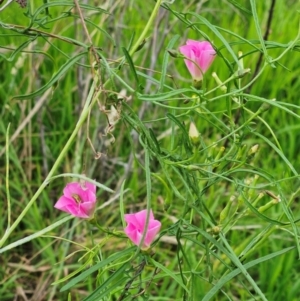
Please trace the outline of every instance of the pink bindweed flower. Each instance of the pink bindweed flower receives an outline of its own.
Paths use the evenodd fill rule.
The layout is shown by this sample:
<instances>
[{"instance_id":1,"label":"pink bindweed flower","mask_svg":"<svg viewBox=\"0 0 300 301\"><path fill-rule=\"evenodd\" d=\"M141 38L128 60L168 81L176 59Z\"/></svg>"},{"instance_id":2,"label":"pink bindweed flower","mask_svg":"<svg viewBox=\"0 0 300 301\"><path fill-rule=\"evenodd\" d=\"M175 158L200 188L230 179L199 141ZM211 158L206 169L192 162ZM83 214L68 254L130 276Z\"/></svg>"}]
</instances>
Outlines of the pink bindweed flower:
<instances>
[{"instance_id":1,"label":"pink bindweed flower","mask_svg":"<svg viewBox=\"0 0 300 301\"><path fill-rule=\"evenodd\" d=\"M160 230L161 224L158 220L155 220L151 209L149 219L148 230L145 230L147 215L147 210L143 210L133 214L125 214L125 221L127 222L127 226L124 230L126 234L134 244L139 245L141 241L144 231L146 231L143 244L141 249L148 249L153 240Z\"/></svg>"},{"instance_id":2,"label":"pink bindweed flower","mask_svg":"<svg viewBox=\"0 0 300 301\"><path fill-rule=\"evenodd\" d=\"M210 66L215 58L216 52L210 43L206 41L201 41L201 42L193 40L187 40L186 45L179 47L180 52L189 60L185 59L185 63L195 82L199 82L203 79L203 74L207 71Z\"/></svg>"},{"instance_id":3,"label":"pink bindweed flower","mask_svg":"<svg viewBox=\"0 0 300 301\"><path fill-rule=\"evenodd\" d=\"M60 210L68 213L74 216L81 218L91 218L93 214L95 208L96 202L96 186L88 182L81 183L77 182L72 182L67 184L63 191L63 196L61 196L54 206L56 208Z\"/></svg>"}]
</instances>

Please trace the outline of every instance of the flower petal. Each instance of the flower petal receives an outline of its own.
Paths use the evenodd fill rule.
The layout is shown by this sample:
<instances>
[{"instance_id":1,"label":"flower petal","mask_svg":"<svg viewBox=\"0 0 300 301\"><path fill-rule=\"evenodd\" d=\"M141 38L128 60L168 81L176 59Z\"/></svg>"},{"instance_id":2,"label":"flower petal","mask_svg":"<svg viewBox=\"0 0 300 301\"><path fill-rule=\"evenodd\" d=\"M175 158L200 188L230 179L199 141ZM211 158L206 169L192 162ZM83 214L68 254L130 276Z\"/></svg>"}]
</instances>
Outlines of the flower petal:
<instances>
[{"instance_id":1,"label":"flower petal","mask_svg":"<svg viewBox=\"0 0 300 301\"><path fill-rule=\"evenodd\" d=\"M64 196L61 196L54 206L56 208L60 210L68 213L80 218L90 218L94 211L96 202L96 196L95 192L96 186L90 183L86 182L87 185L83 188L80 183L76 182L71 182L66 185L63 191Z\"/></svg>"},{"instance_id":2,"label":"flower petal","mask_svg":"<svg viewBox=\"0 0 300 301\"><path fill-rule=\"evenodd\" d=\"M125 214L124 218L127 223L127 225L124 231L126 234L134 244L139 245L141 241L144 231L146 231L145 234L144 242L142 248L149 248L153 240L159 231L161 226L160 222L154 219L154 215L151 209L149 213L149 218L148 229L146 230L145 227L147 219L147 210L143 210L133 214Z\"/></svg>"},{"instance_id":3,"label":"flower petal","mask_svg":"<svg viewBox=\"0 0 300 301\"><path fill-rule=\"evenodd\" d=\"M188 39L186 45L180 46L179 50L185 57L189 59L184 61L190 73L195 81L199 81L203 79L203 74L207 71L210 66L215 58L216 52L210 43L206 41L197 41Z\"/></svg>"}]
</instances>

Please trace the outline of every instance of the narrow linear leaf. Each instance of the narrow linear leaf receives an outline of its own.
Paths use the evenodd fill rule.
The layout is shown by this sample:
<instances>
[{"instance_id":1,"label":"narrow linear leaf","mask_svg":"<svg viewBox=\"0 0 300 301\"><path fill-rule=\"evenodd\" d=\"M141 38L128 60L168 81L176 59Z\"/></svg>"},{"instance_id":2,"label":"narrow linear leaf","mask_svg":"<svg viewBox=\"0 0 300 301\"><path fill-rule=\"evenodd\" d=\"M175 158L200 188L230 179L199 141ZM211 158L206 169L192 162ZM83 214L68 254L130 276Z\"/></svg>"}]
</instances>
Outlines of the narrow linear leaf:
<instances>
[{"instance_id":1,"label":"narrow linear leaf","mask_svg":"<svg viewBox=\"0 0 300 301\"><path fill-rule=\"evenodd\" d=\"M137 248L135 247L131 247L115 254L100 262L95 265L87 270L81 273L81 274L74 278L60 289L61 292L65 291L69 289L78 283L82 281L88 277L89 275L102 268L114 261L132 253Z\"/></svg>"},{"instance_id":2,"label":"narrow linear leaf","mask_svg":"<svg viewBox=\"0 0 300 301\"><path fill-rule=\"evenodd\" d=\"M31 39L26 41L19 46L18 48L14 49L9 58L8 58L3 54L0 55L5 59L10 62L14 60L16 55L19 53L26 47L31 43L36 40L37 36L37 34L35 37L31 38Z\"/></svg>"},{"instance_id":3,"label":"narrow linear leaf","mask_svg":"<svg viewBox=\"0 0 300 301\"><path fill-rule=\"evenodd\" d=\"M154 132L150 127L149 129L149 134L153 142L156 147L156 149L159 155L160 153L161 155L161 151L159 143Z\"/></svg>"},{"instance_id":4,"label":"narrow linear leaf","mask_svg":"<svg viewBox=\"0 0 300 301\"><path fill-rule=\"evenodd\" d=\"M139 118L137 115L129 105L125 102L124 101L123 106L127 108L131 114L131 116L127 115L129 114L125 114L121 115L133 126L133 128L137 130L140 134L139 138L141 143L144 147L149 147L150 147L151 151L156 150L156 144L151 135L150 134L149 130L145 125ZM148 143L148 145L146 146L146 145L143 141L144 137Z\"/></svg>"},{"instance_id":5,"label":"narrow linear leaf","mask_svg":"<svg viewBox=\"0 0 300 301\"><path fill-rule=\"evenodd\" d=\"M190 293L188 289L184 284L180 278L171 271L161 264L153 259L154 258L149 258L149 261L156 267L163 271L170 277L176 281L188 294Z\"/></svg>"},{"instance_id":6,"label":"narrow linear leaf","mask_svg":"<svg viewBox=\"0 0 300 301\"><path fill-rule=\"evenodd\" d=\"M281 201L280 203L282 207L284 212L291 224L293 231L298 252L298 258L300 258L300 251L299 236L299 232L298 228L295 223L295 220L292 213L290 209L287 205L287 201L283 193L282 192L280 193Z\"/></svg>"},{"instance_id":7,"label":"narrow linear leaf","mask_svg":"<svg viewBox=\"0 0 300 301\"><path fill-rule=\"evenodd\" d=\"M229 244L227 240L224 236L222 232L219 235L220 238L224 245L230 254L232 256L230 257L235 266L241 270L241 272L251 285L252 285L253 289L260 297L263 301L268 301L268 300L265 295L257 284L256 282L251 276L234 252Z\"/></svg>"},{"instance_id":8,"label":"narrow linear leaf","mask_svg":"<svg viewBox=\"0 0 300 301\"><path fill-rule=\"evenodd\" d=\"M174 171L177 175L180 180L180 181L185 188L186 194L190 195L187 198L191 200L195 197L194 196L193 194L191 185L188 185L191 183L188 183L186 178L181 174L180 170L173 165L171 165L172 170L174 170Z\"/></svg>"},{"instance_id":9,"label":"narrow linear leaf","mask_svg":"<svg viewBox=\"0 0 300 301\"><path fill-rule=\"evenodd\" d=\"M188 133L186 129L182 124L173 114L169 113L167 113L166 116L171 120L181 129L185 136L188 136Z\"/></svg>"},{"instance_id":10,"label":"narrow linear leaf","mask_svg":"<svg viewBox=\"0 0 300 301\"><path fill-rule=\"evenodd\" d=\"M65 6L70 7L74 7L75 5L73 1L50 1L52 2L47 2L43 5L38 7L38 8L30 18L31 20L30 24L28 27L28 28L32 27L32 26L37 19L38 19L38 15L42 14L43 13L49 9L49 7L53 7L58 6L60 7ZM101 13L110 14L105 10L103 9L98 6L92 6L85 4L79 3L80 8L84 8L82 9L97 11ZM45 17L48 18L48 16Z\"/></svg>"},{"instance_id":11,"label":"narrow linear leaf","mask_svg":"<svg viewBox=\"0 0 300 301\"><path fill-rule=\"evenodd\" d=\"M105 185L98 182L80 174L72 173L64 173L57 176L52 177L49 179L49 183L50 182L55 179L62 177L69 177L81 179L95 185L96 186L101 189L108 192L112 193L116 192L110 188L106 186Z\"/></svg>"},{"instance_id":12,"label":"narrow linear leaf","mask_svg":"<svg viewBox=\"0 0 300 301\"><path fill-rule=\"evenodd\" d=\"M255 0L250 0L251 7L254 21L256 29L257 34L260 41L261 46L264 54L267 59L268 57L267 51L264 40L262 35L260 26L256 9L256 5Z\"/></svg>"},{"instance_id":13,"label":"narrow linear leaf","mask_svg":"<svg viewBox=\"0 0 300 301\"><path fill-rule=\"evenodd\" d=\"M99 26L95 23L86 18L84 18L84 20L87 24L91 24L92 25L96 28L101 32L105 34L112 42L114 46L115 48L115 45L116 47L115 42L112 36L105 30ZM76 18L80 19L80 16L76 15L71 15L74 17L78 17Z\"/></svg>"},{"instance_id":14,"label":"narrow linear leaf","mask_svg":"<svg viewBox=\"0 0 300 301\"><path fill-rule=\"evenodd\" d=\"M186 200L184 196L181 195L178 189L172 180L168 171L163 161L159 157L158 160L162 169L163 173L165 176L170 186L172 192L174 192L175 196L179 199L184 201Z\"/></svg>"},{"instance_id":15,"label":"narrow linear leaf","mask_svg":"<svg viewBox=\"0 0 300 301\"><path fill-rule=\"evenodd\" d=\"M41 94L48 89L53 85L79 60L88 53L86 51L81 53L80 53L69 60L56 72L48 83L36 91L30 94L22 95L18 95L12 98L17 99L25 99L34 97Z\"/></svg>"},{"instance_id":16,"label":"narrow linear leaf","mask_svg":"<svg viewBox=\"0 0 300 301\"><path fill-rule=\"evenodd\" d=\"M285 162L294 174L296 176L298 176L299 175L293 166L283 153L279 148L268 139L264 136L256 132L253 132L253 134L254 134L262 139L274 149L275 151Z\"/></svg>"},{"instance_id":17,"label":"narrow linear leaf","mask_svg":"<svg viewBox=\"0 0 300 301\"><path fill-rule=\"evenodd\" d=\"M160 92L163 90L166 76L168 64L169 59L170 55L167 50L172 49L174 45L179 38L180 37L179 35L175 35L168 44L165 51L162 65L162 69L160 83L158 91Z\"/></svg>"},{"instance_id":18,"label":"narrow linear leaf","mask_svg":"<svg viewBox=\"0 0 300 301\"><path fill-rule=\"evenodd\" d=\"M284 226L288 225L288 223L284 223L276 220L274 220L261 213L249 202L244 194L245 193L242 193L243 199L249 209L258 217L270 223L271 224L277 225Z\"/></svg>"},{"instance_id":19,"label":"narrow linear leaf","mask_svg":"<svg viewBox=\"0 0 300 301\"><path fill-rule=\"evenodd\" d=\"M75 217L69 215L41 230L36 232L33 234L18 240L0 249L0 254L17 247L35 239L39 237L40 237L46 233L51 231L57 227L65 223Z\"/></svg>"},{"instance_id":20,"label":"narrow linear leaf","mask_svg":"<svg viewBox=\"0 0 300 301\"><path fill-rule=\"evenodd\" d=\"M286 106L291 106L299 110L300 108L299 106L291 104L284 103L259 97L254 95L246 94L244 94L242 95L248 98L248 101L252 101L259 102L267 103L272 106L273 106L285 111L295 117L299 119L300 119L300 115L295 113L295 112L285 107Z\"/></svg>"},{"instance_id":21,"label":"narrow linear leaf","mask_svg":"<svg viewBox=\"0 0 300 301\"><path fill-rule=\"evenodd\" d=\"M202 300L203 301L208 301L228 282L235 277L241 273L241 269L236 269L231 272L225 276L221 277L219 281L213 285L213 288L206 294ZM277 252L275 252L255 260L249 262L244 265L246 269L248 269L260 263L264 262L281 255L286 253L294 249L295 249L294 245L293 247L286 248Z\"/></svg>"},{"instance_id":22,"label":"narrow linear leaf","mask_svg":"<svg viewBox=\"0 0 300 301\"><path fill-rule=\"evenodd\" d=\"M249 40L231 31L221 27L217 26L214 27L220 31L222 31L227 33L237 38L242 41L236 41L228 43L231 45L240 45L247 44L251 46L257 50L254 52L259 51L260 53L261 49L254 44L259 44L261 43L257 40ZM222 46L218 48L220 50L226 46Z\"/></svg>"},{"instance_id":23,"label":"narrow linear leaf","mask_svg":"<svg viewBox=\"0 0 300 301\"><path fill-rule=\"evenodd\" d=\"M268 237L268 233L272 228L274 229L273 225L271 224L268 225L268 226L261 230L260 231L258 235L253 237L249 242L247 245L239 255L239 258L242 260L252 252L250 251L255 252L253 251L257 249L254 248L265 240L263 239Z\"/></svg>"},{"instance_id":24,"label":"narrow linear leaf","mask_svg":"<svg viewBox=\"0 0 300 301\"><path fill-rule=\"evenodd\" d=\"M192 150L189 139L188 133L186 129L182 124L173 114L169 113L167 113L166 116L171 120L181 129L182 133L182 137L184 146L187 153L191 153L192 151Z\"/></svg>"},{"instance_id":25,"label":"narrow linear leaf","mask_svg":"<svg viewBox=\"0 0 300 301\"><path fill-rule=\"evenodd\" d=\"M136 70L130 55L128 51L127 51L125 47L122 47L122 50L129 65L130 69L133 74L135 80L138 88L142 90L140 84L137 73L136 74Z\"/></svg>"},{"instance_id":26,"label":"narrow linear leaf","mask_svg":"<svg viewBox=\"0 0 300 301\"><path fill-rule=\"evenodd\" d=\"M225 238L222 233L219 233L219 236L223 244L222 244L215 239L208 233L197 227L189 225L186 225L190 228L192 228L200 234L207 239L221 251L229 258L232 262L241 272L247 280L252 286L256 293L260 296L262 300L267 301L268 301L263 293L255 281L247 271L246 268L241 262L238 257L237 257Z\"/></svg>"},{"instance_id":27,"label":"narrow linear leaf","mask_svg":"<svg viewBox=\"0 0 300 301\"><path fill-rule=\"evenodd\" d=\"M159 93L151 95L144 94L140 94L138 95L139 99L149 101L162 101L167 99L171 99L174 100L174 96L190 92L190 93L194 93L195 91L191 89L186 88L182 89L174 90L163 93ZM186 98L185 96L181 96L182 99Z\"/></svg>"},{"instance_id":28,"label":"narrow linear leaf","mask_svg":"<svg viewBox=\"0 0 300 301\"><path fill-rule=\"evenodd\" d=\"M135 35L135 31L133 31L130 38L127 48L129 50L130 50L133 44L134 39Z\"/></svg>"},{"instance_id":29,"label":"narrow linear leaf","mask_svg":"<svg viewBox=\"0 0 300 301\"><path fill-rule=\"evenodd\" d=\"M252 12L246 8L240 5L240 3L239 3L234 0L226 0L241 11L249 15L252 15Z\"/></svg>"},{"instance_id":30,"label":"narrow linear leaf","mask_svg":"<svg viewBox=\"0 0 300 301\"><path fill-rule=\"evenodd\" d=\"M96 301L101 300L113 290L118 287L123 283L125 283L128 278L129 277L124 276L124 272L129 265L129 263L127 262L124 264L117 270L101 285L93 292L86 298L82 300L85 301ZM118 277L120 276L123 275L123 277L113 284L111 283ZM103 291L102 293L100 292Z\"/></svg>"}]
</instances>

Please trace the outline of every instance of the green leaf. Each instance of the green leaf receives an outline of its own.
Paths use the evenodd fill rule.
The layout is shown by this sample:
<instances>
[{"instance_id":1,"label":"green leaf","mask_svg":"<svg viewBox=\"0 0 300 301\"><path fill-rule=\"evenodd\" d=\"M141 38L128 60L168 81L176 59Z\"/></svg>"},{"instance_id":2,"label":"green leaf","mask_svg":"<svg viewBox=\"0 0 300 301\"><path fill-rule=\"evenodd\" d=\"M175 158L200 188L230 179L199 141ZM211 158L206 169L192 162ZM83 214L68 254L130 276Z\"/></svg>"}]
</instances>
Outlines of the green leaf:
<instances>
[{"instance_id":1,"label":"green leaf","mask_svg":"<svg viewBox=\"0 0 300 301\"><path fill-rule=\"evenodd\" d=\"M18 95L13 98L15 99L26 99L34 97L41 94L52 86L56 83L57 83L60 78L75 64L77 63L77 61L87 54L86 50L85 52L80 53L69 60L59 69L57 73L54 74L49 82L45 85L39 89L34 92L30 94L22 95Z\"/></svg>"},{"instance_id":2,"label":"green leaf","mask_svg":"<svg viewBox=\"0 0 300 301\"><path fill-rule=\"evenodd\" d=\"M112 42L114 47L116 46L115 43L115 42L111 35L105 30L101 27L99 26L95 23L86 18L84 18L85 23L93 25L93 26L101 32L105 34ZM80 18L80 16L74 15L71 16L78 18L79 20Z\"/></svg>"},{"instance_id":3,"label":"green leaf","mask_svg":"<svg viewBox=\"0 0 300 301\"><path fill-rule=\"evenodd\" d=\"M234 0L226 0L241 11L249 15L252 15L252 12L246 8L242 6L237 2Z\"/></svg>"},{"instance_id":4,"label":"green leaf","mask_svg":"<svg viewBox=\"0 0 300 301\"><path fill-rule=\"evenodd\" d=\"M298 254L298 258L300 258L300 251L299 236L299 232L298 228L295 223L295 219L294 218L290 208L287 205L287 201L283 192L282 193L280 188L279 187L281 201L280 203L283 210L286 216L290 222L292 227L295 239L297 246Z\"/></svg>"},{"instance_id":5,"label":"green leaf","mask_svg":"<svg viewBox=\"0 0 300 301\"><path fill-rule=\"evenodd\" d=\"M124 264L117 270L93 292L86 298L82 300L85 301L93 301L104 300L100 298L103 298L109 294L123 283L124 283L124 286L128 278L127 276L124 276L124 272L129 265L129 263L127 262ZM121 275L123 275L123 277L114 283L112 283L113 281Z\"/></svg>"},{"instance_id":6,"label":"green leaf","mask_svg":"<svg viewBox=\"0 0 300 301\"><path fill-rule=\"evenodd\" d=\"M34 12L32 16L28 16L30 19L30 24L26 30L33 26L33 24L39 20L38 17L41 14L50 7L60 6L60 7L64 6L71 7L71 8L76 6L75 5L73 1L50 1L52 2L47 2L43 5L38 7L36 11ZM79 3L80 8L84 8L83 9L96 11L99 13L104 13L108 14L108 12L98 6L92 6L85 4ZM48 18L48 16L45 17Z\"/></svg>"},{"instance_id":7,"label":"green leaf","mask_svg":"<svg viewBox=\"0 0 300 301\"><path fill-rule=\"evenodd\" d=\"M263 53L264 53L266 59L268 59L267 49L266 48L264 40L262 35L260 26L256 9L256 5L255 0L250 0L250 2L252 10L253 17L256 29L257 34L259 38Z\"/></svg>"},{"instance_id":8,"label":"green leaf","mask_svg":"<svg viewBox=\"0 0 300 301\"><path fill-rule=\"evenodd\" d=\"M179 199L183 201L185 201L186 200L184 196L181 195L178 189L172 180L170 176L170 174L166 168L164 161L162 160L159 157L157 158L160 163L160 165L162 169L163 173L165 176L171 188L171 191L174 192L175 196Z\"/></svg>"},{"instance_id":9,"label":"green leaf","mask_svg":"<svg viewBox=\"0 0 300 301\"><path fill-rule=\"evenodd\" d=\"M171 271L161 264L150 257L149 260L153 265L166 273L169 277L177 282L188 294L190 293L188 289L182 281L175 273Z\"/></svg>"},{"instance_id":10,"label":"green leaf","mask_svg":"<svg viewBox=\"0 0 300 301\"><path fill-rule=\"evenodd\" d=\"M151 94L153 95L143 94L138 94L138 98L142 100L149 101L163 101L168 99L173 100L174 98L174 96L189 92L194 93L196 92L192 89L184 88L185 89L180 89L169 91L170 92ZM186 98L183 94L181 98L184 99Z\"/></svg>"},{"instance_id":11,"label":"green leaf","mask_svg":"<svg viewBox=\"0 0 300 301\"><path fill-rule=\"evenodd\" d=\"M166 116L171 120L181 129L182 133L183 144L187 153L190 154L191 154L192 150L191 143L190 145L189 137L188 133L186 129L182 124L173 114L169 113L167 113Z\"/></svg>"},{"instance_id":12,"label":"green leaf","mask_svg":"<svg viewBox=\"0 0 300 301\"><path fill-rule=\"evenodd\" d=\"M235 254L234 252L228 243L222 232L219 233L219 237L221 241L221 242L218 241L205 231L195 226L194 226L187 224L186 226L193 229L198 232L201 235L207 239L221 251L229 258L232 262L241 272L248 281L253 287L253 288L256 292L261 298L262 300L267 301L268 301L263 293L254 280L247 271L246 268L241 262ZM204 214L200 215L204 217Z\"/></svg>"},{"instance_id":13,"label":"green leaf","mask_svg":"<svg viewBox=\"0 0 300 301\"><path fill-rule=\"evenodd\" d=\"M154 132L150 127L149 130L149 134L153 142L156 147L156 150L158 154L161 154L161 151L159 143Z\"/></svg>"},{"instance_id":14,"label":"green leaf","mask_svg":"<svg viewBox=\"0 0 300 301\"><path fill-rule=\"evenodd\" d=\"M294 108L299 110L300 108L300 106L294 104L290 104L274 100L272 100L256 96L257 95L252 95L244 93L242 95L247 98L248 102L250 101L266 103L277 108L285 111L291 115L299 119L300 119L300 115L291 110L287 108L286 107L286 106L290 106Z\"/></svg>"},{"instance_id":15,"label":"green leaf","mask_svg":"<svg viewBox=\"0 0 300 301\"><path fill-rule=\"evenodd\" d=\"M81 274L74 278L60 289L61 292L65 291L69 289L78 283L84 281L88 276L109 264L112 262L132 253L136 249L135 245L134 247L129 248L122 251L114 254L106 259L98 263L92 267L85 271L81 273Z\"/></svg>"},{"instance_id":16,"label":"green leaf","mask_svg":"<svg viewBox=\"0 0 300 301\"><path fill-rule=\"evenodd\" d=\"M213 285L212 289L206 294L202 300L203 301L208 301L228 282L235 277L241 273L241 269L236 269L234 270L228 274L222 277L221 277L219 281ZM249 262L244 265L245 268L248 269L260 263L264 262L281 255L286 253L296 248L294 247L290 247L284 249L277 252L275 252L255 260Z\"/></svg>"},{"instance_id":17,"label":"green leaf","mask_svg":"<svg viewBox=\"0 0 300 301\"><path fill-rule=\"evenodd\" d=\"M139 90L143 90L143 88L140 83L139 80L139 79L136 72L135 67L133 63L132 59L129 53L124 46L123 48L122 46L122 50L129 65L130 69L133 74L137 87Z\"/></svg>"},{"instance_id":18,"label":"green leaf","mask_svg":"<svg viewBox=\"0 0 300 301\"><path fill-rule=\"evenodd\" d=\"M8 58L3 54L0 53L0 56L4 58L5 59L10 62L14 60L16 55L18 54L31 43L35 41L38 36L37 34L36 36L28 40L23 43L18 47L14 50L12 52L9 58Z\"/></svg>"},{"instance_id":19,"label":"green leaf","mask_svg":"<svg viewBox=\"0 0 300 301\"><path fill-rule=\"evenodd\" d=\"M284 226L288 225L288 223L284 223L276 220L274 220L268 217L260 212L248 201L246 196L242 192L243 199L248 208L258 217L272 224L277 225Z\"/></svg>"},{"instance_id":20,"label":"green leaf","mask_svg":"<svg viewBox=\"0 0 300 301\"><path fill-rule=\"evenodd\" d=\"M253 134L254 134L262 139L274 149L277 154L281 157L291 170L294 174L296 176L298 176L299 175L293 166L290 162L286 157L282 151L273 143L267 138L264 136L256 132L253 132Z\"/></svg>"},{"instance_id":21,"label":"green leaf","mask_svg":"<svg viewBox=\"0 0 300 301\"><path fill-rule=\"evenodd\" d=\"M160 92L163 90L166 76L168 64L169 59L170 55L168 51L168 50L173 48L174 45L179 38L180 37L179 35L175 35L168 44L165 51L162 66L162 70L161 74L160 85L158 91Z\"/></svg>"},{"instance_id":22,"label":"green leaf","mask_svg":"<svg viewBox=\"0 0 300 301\"><path fill-rule=\"evenodd\" d=\"M49 178L49 182L55 179L62 177L69 177L81 179L90 183L93 184L98 187L98 188L111 193L112 193L116 192L114 191L110 188L106 186L105 185L98 182L85 176L81 174L71 173L65 173Z\"/></svg>"},{"instance_id":23,"label":"green leaf","mask_svg":"<svg viewBox=\"0 0 300 301\"><path fill-rule=\"evenodd\" d=\"M12 249L29 242L30 241L39 237L40 237L48 232L52 231L52 230L61 225L66 223L66 222L70 220L75 217L69 215L43 229L23 238L16 241L0 249L0 254Z\"/></svg>"}]
</instances>

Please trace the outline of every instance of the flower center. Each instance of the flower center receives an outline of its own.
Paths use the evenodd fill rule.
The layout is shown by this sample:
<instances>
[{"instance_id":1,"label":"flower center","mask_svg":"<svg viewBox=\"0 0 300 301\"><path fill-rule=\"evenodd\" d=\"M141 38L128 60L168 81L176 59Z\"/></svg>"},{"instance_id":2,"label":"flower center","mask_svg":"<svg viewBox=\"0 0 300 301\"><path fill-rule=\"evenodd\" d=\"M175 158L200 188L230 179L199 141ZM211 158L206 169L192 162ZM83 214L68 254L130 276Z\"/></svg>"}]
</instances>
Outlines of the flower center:
<instances>
[{"instance_id":1,"label":"flower center","mask_svg":"<svg viewBox=\"0 0 300 301\"><path fill-rule=\"evenodd\" d=\"M77 204L80 204L82 201L79 195L77 194L72 194L73 199L75 200Z\"/></svg>"}]
</instances>

